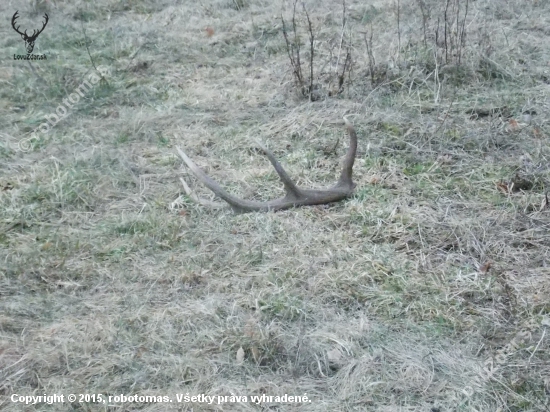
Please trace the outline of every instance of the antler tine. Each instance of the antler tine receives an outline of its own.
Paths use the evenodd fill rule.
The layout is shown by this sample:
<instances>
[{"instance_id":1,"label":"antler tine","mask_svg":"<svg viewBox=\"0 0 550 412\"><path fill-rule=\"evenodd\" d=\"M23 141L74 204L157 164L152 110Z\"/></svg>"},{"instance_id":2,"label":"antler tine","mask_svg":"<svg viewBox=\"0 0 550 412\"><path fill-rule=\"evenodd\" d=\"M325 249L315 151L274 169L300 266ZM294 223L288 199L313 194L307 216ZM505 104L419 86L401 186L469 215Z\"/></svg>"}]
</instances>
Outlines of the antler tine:
<instances>
[{"instance_id":1,"label":"antler tine","mask_svg":"<svg viewBox=\"0 0 550 412\"><path fill-rule=\"evenodd\" d=\"M40 30L37 34L37 35L41 33L44 29L48 23L49 19L49 17L47 13L46 12L44 16L45 20L46 21L44 21L42 29L40 29Z\"/></svg>"},{"instance_id":2,"label":"antler tine","mask_svg":"<svg viewBox=\"0 0 550 412\"><path fill-rule=\"evenodd\" d=\"M16 11L12 18L12 26L16 32L20 34L21 35L26 35L26 30L25 33L20 32L19 29L20 25L16 27L15 25L16 23L17 18L19 17L18 15L18 11Z\"/></svg>"},{"instance_id":3,"label":"antler tine","mask_svg":"<svg viewBox=\"0 0 550 412\"><path fill-rule=\"evenodd\" d=\"M357 137L356 132L351 122L344 116L343 118L347 130L350 137L350 143L343 165L341 174L337 184L346 185L353 188L355 185L352 180L353 167L355 159L357 147Z\"/></svg>"},{"instance_id":4,"label":"antler tine","mask_svg":"<svg viewBox=\"0 0 550 412\"><path fill-rule=\"evenodd\" d=\"M275 157L273 153L265 146L261 142L257 141L258 146L261 148L276 171L284 185L288 196L296 197L294 198L298 199L302 194L299 188L295 184L289 176L282 166Z\"/></svg>"},{"instance_id":5,"label":"antler tine","mask_svg":"<svg viewBox=\"0 0 550 412\"><path fill-rule=\"evenodd\" d=\"M178 147L176 148L179 154L193 174L207 187L218 196L224 200L237 212L242 211L241 199L239 199L225 191L219 184L212 179L201 169Z\"/></svg>"},{"instance_id":6,"label":"antler tine","mask_svg":"<svg viewBox=\"0 0 550 412\"><path fill-rule=\"evenodd\" d=\"M235 197L227 192L192 161L180 148L176 147L179 154L192 173L207 187L216 195L224 200L237 212L281 210L299 206L324 204L341 200L352 194L355 184L352 180L352 173L357 147L357 136L353 126L344 116L344 120L350 139L350 144L346 154L340 178L334 186L328 189L321 190L298 188L275 157L273 153L262 144L257 142L266 155L278 174L286 189L286 195L282 198L264 202L246 200ZM195 195L189 195L190 190L185 183L184 188L187 194L196 202L207 205L210 201L203 201Z\"/></svg>"}]
</instances>

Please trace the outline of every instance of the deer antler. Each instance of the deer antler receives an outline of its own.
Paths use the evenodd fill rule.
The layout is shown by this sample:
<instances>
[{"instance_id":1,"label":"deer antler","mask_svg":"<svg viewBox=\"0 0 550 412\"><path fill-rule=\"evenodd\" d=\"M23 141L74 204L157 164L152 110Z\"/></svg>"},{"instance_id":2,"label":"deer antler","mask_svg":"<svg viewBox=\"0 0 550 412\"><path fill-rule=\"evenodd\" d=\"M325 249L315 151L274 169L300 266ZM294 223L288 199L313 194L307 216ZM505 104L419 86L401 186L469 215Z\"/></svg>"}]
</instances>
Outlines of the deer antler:
<instances>
[{"instance_id":1,"label":"deer antler","mask_svg":"<svg viewBox=\"0 0 550 412\"><path fill-rule=\"evenodd\" d=\"M247 200L238 198L230 194L211 178L190 159L180 148L176 147L179 154L192 173L207 187L219 197L228 203L234 211L239 212L282 210L300 206L325 204L342 200L351 195L355 186L352 180L352 171L357 149L357 136L353 126L344 116L344 120L350 139L350 144L345 157L341 174L336 184L330 188L322 190L318 189L303 189L296 186L271 151L260 143L258 143L279 176L285 187L286 195L281 198L265 202ZM197 202L203 204L216 204L199 198L190 190L188 186L184 185L185 192Z\"/></svg>"}]
</instances>

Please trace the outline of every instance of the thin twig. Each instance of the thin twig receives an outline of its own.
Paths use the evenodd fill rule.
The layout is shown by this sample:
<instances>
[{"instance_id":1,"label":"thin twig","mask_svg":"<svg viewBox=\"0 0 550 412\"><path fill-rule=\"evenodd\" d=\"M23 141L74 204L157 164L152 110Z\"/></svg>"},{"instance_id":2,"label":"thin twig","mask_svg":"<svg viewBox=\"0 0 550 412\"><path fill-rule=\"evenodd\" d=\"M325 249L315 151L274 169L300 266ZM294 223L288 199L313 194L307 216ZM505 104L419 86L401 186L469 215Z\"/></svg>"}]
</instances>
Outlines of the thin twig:
<instances>
[{"instance_id":1,"label":"thin twig","mask_svg":"<svg viewBox=\"0 0 550 412\"><path fill-rule=\"evenodd\" d=\"M82 29L85 39L85 44L87 51L88 54L91 61L92 65L97 72L100 73L90 52L88 45L88 39L82 20L81 21L81 25Z\"/></svg>"},{"instance_id":2,"label":"thin twig","mask_svg":"<svg viewBox=\"0 0 550 412\"><path fill-rule=\"evenodd\" d=\"M448 109L447 110L443 119L437 129L435 130L433 134L435 135L441 128L445 122L449 115L451 109L453 105L455 100L454 96L453 95L453 99L450 104Z\"/></svg>"},{"instance_id":3,"label":"thin twig","mask_svg":"<svg viewBox=\"0 0 550 412\"><path fill-rule=\"evenodd\" d=\"M397 0L397 21L398 41L398 61L400 61L401 45L401 40L400 21L400 0Z\"/></svg>"},{"instance_id":4,"label":"thin twig","mask_svg":"<svg viewBox=\"0 0 550 412\"><path fill-rule=\"evenodd\" d=\"M296 24L296 14L297 0L294 1L293 10L292 23L294 35L294 42L292 46L296 48L296 64L297 76L299 80L300 85L303 86L303 77L301 69L300 52L300 43L298 37L297 29Z\"/></svg>"},{"instance_id":5,"label":"thin twig","mask_svg":"<svg viewBox=\"0 0 550 412\"><path fill-rule=\"evenodd\" d=\"M341 51L343 43L345 31L346 17L346 7L345 0L343 0L343 13L342 24L342 28L339 46L338 55L336 64L335 68L335 72L337 73L340 59Z\"/></svg>"},{"instance_id":6,"label":"thin twig","mask_svg":"<svg viewBox=\"0 0 550 412\"><path fill-rule=\"evenodd\" d=\"M446 0L446 4L444 14L444 31L445 51L445 63L448 64L448 30L450 30L450 28L448 28L448 9L450 1L451 0Z\"/></svg>"},{"instance_id":7,"label":"thin twig","mask_svg":"<svg viewBox=\"0 0 550 412\"><path fill-rule=\"evenodd\" d=\"M281 18L284 38L286 44L287 52L292 69L293 74L297 87L303 92L304 86L304 82L301 65L300 54L300 44L298 39L296 23L296 12L297 0L295 0L293 5L292 28L294 35L293 42L289 38L286 24L282 11L281 14Z\"/></svg>"},{"instance_id":8,"label":"thin twig","mask_svg":"<svg viewBox=\"0 0 550 412\"><path fill-rule=\"evenodd\" d=\"M370 72L371 80L371 84L374 88L375 86L375 61L372 49L372 43L373 33L372 26L371 24L370 38L367 38L367 33L369 32L364 32L364 38L366 46L368 58L368 63Z\"/></svg>"},{"instance_id":9,"label":"thin twig","mask_svg":"<svg viewBox=\"0 0 550 412\"><path fill-rule=\"evenodd\" d=\"M543 340L546 332L546 327L543 331L542 335L536 346L533 351L530 357L529 356L528 365L531 361L536 352Z\"/></svg>"},{"instance_id":10,"label":"thin twig","mask_svg":"<svg viewBox=\"0 0 550 412\"><path fill-rule=\"evenodd\" d=\"M306 16L307 21L308 25L308 34L310 41L310 75L309 96L309 100L313 102L313 82L314 68L313 70L314 64L314 35L311 21L309 15L307 11L304 3L302 3L303 9Z\"/></svg>"}]
</instances>

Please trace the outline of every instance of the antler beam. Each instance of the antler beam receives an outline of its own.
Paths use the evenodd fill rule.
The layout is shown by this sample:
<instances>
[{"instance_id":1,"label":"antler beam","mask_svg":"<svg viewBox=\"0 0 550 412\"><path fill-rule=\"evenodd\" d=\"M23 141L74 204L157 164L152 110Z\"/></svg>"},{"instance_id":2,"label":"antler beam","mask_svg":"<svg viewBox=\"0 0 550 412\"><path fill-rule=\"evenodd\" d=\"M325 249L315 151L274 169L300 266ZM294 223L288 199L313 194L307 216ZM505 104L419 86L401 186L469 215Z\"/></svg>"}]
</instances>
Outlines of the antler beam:
<instances>
[{"instance_id":1,"label":"antler beam","mask_svg":"<svg viewBox=\"0 0 550 412\"><path fill-rule=\"evenodd\" d=\"M325 204L342 200L351 195L355 186L352 180L352 173L357 147L357 136L353 126L344 116L344 120L350 139L350 144L344 160L343 167L339 179L335 185L327 189L304 189L297 187L270 150L260 143L258 143L279 176L285 187L286 195L281 198L264 202L241 199L231 195L201 169L178 147L175 147L186 165L195 176L199 180L215 194L229 204L235 212L268 211L282 210L300 206ZM215 203L198 198L187 185L183 185L187 195L199 203L206 205Z\"/></svg>"}]
</instances>

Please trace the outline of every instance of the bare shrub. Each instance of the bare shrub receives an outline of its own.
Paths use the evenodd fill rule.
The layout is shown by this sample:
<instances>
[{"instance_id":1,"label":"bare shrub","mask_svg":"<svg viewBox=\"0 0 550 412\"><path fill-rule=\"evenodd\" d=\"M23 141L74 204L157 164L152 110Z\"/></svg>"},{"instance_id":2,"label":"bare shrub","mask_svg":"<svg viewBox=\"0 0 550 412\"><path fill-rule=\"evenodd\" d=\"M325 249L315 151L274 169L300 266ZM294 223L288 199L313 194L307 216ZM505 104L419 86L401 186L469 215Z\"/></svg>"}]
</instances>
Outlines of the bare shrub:
<instances>
[{"instance_id":1,"label":"bare shrub","mask_svg":"<svg viewBox=\"0 0 550 412\"><path fill-rule=\"evenodd\" d=\"M346 5L344 0L343 7L342 28L339 41L336 46L338 50L335 55L333 46L328 52L329 58L315 71L315 60L318 53L316 49L319 43L316 39L310 15L302 2L302 8L305 18L300 25L297 14L298 0L293 0L292 15L289 25L281 12L282 28L289 60L296 86L303 97L307 97L311 101L315 101L325 94L332 96L340 94L344 89L346 74L351 78L352 62L351 41L347 40L345 34L347 20L346 15ZM315 81L316 77L324 74L327 65L331 66L327 77L328 92L324 92L320 83ZM307 34L308 44L303 44L302 39L304 30ZM308 47L304 58L303 47Z\"/></svg>"}]
</instances>

